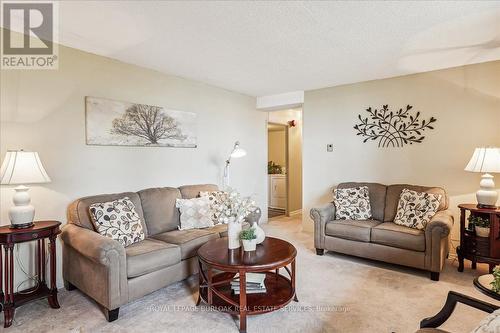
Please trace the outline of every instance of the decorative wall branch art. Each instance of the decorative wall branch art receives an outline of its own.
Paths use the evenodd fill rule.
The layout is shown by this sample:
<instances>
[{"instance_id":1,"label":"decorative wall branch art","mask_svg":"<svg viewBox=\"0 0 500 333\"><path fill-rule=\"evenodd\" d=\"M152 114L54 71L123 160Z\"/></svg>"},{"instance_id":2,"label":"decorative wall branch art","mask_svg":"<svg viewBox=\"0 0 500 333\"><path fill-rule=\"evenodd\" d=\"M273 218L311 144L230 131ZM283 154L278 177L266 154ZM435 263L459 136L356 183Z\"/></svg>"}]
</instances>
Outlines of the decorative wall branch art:
<instances>
[{"instance_id":1,"label":"decorative wall branch art","mask_svg":"<svg viewBox=\"0 0 500 333\"><path fill-rule=\"evenodd\" d=\"M171 110L156 106L118 101L93 97L86 97L86 144L91 145L145 146L180 147L195 148L197 144L196 129L196 113Z\"/></svg>"},{"instance_id":2,"label":"decorative wall branch art","mask_svg":"<svg viewBox=\"0 0 500 333\"><path fill-rule=\"evenodd\" d=\"M377 110L370 107L366 109L369 115L364 119L361 114L358 117L360 123L355 125L354 128L360 136L364 137L363 142L378 140L378 147L402 147L407 144L420 143L426 138L423 135L424 131L434 129L432 124L436 122L436 118L432 117L428 120L424 119L420 119L420 111L413 115L412 105L407 105L405 110L400 109L396 112L390 111L388 105L383 105L381 109Z\"/></svg>"}]
</instances>

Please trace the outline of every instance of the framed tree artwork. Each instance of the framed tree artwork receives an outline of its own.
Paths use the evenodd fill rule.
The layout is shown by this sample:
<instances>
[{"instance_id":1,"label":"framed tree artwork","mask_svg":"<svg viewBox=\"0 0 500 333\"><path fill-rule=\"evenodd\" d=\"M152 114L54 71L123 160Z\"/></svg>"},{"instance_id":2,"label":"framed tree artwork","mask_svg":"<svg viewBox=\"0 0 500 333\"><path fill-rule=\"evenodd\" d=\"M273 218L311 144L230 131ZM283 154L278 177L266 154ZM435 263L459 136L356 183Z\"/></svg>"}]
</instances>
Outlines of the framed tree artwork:
<instances>
[{"instance_id":1,"label":"framed tree artwork","mask_svg":"<svg viewBox=\"0 0 500 333\"><path fill-rule=\"evenodd\" d=\"M86 144L91 145L141 146L185 147L194 149L197 145L196 126L196 113L172 110L157 106L117 101L102 98L86 97Z\"/></svg>"}]
</instances>

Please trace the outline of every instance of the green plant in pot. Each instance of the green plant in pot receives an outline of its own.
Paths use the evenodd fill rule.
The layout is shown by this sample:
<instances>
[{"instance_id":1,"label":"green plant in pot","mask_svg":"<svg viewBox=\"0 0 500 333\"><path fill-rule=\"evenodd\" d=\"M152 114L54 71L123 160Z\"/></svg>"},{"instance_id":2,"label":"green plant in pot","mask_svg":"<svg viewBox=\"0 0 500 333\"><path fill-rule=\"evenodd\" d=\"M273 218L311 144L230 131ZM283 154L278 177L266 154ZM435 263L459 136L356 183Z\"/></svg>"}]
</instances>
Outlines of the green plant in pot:
<instances>
[{"instance_id":1,"label":"green plant in pot","mask_svg":"<svg viewBox=\"0 0 500 333\"><path fill-rule=\"evenodd\" d=\"M489 237L490 231L490 223L489 218L483 217L476 215L471 215L469 218L469 223L472 223L477 236L482 237Z\"/></svg>"},{"instance_id":2,"label":"green plant in pot","mask_svg":"<svg viewBox=\"0 0 500 333\"><path fill-rule=\"evenodd\" d=\"M282 174L283 170L282 166L277 164L272 161L269 161L268 164L268 174Z\"/></svg>"},{"instance_id":3,"label":"green plant in pot","mask_svg":"<svg viewBox=\"0 0 500 333\"><path fill-rule=\"evenodd\" d=\"M242 240L244 251L255 251L256 249L256 242L257 236L254 229L252 228L248 228L250 229L245 229L240 232L240 240Z\"/></svg>"},{"instance_id":4,"label":"green plant in pot","mask_svg":"<svg viewBox=\"0 0 500 333\"><path fill-rule=\"evenodd\" d=\"M493 276L494 280L491 282L492 290L493 291L500 294L500 264L493 269Z\"/></svg>"}]
</instances>

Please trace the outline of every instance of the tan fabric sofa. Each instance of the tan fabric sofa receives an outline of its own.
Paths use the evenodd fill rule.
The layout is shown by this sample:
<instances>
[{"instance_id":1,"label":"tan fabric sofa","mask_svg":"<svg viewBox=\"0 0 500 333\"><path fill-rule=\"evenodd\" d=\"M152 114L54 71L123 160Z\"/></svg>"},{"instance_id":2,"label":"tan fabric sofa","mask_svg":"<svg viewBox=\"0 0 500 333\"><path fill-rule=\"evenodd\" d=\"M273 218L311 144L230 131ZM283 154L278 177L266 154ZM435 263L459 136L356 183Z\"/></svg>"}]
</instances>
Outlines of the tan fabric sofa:
<instances>
[{"instance_id":1,"label":"tan fabric sofa","mask_svg":"<svg viewBox=\"0 0 500 333\"><path fill-rule=\"evenodd\" d=\"M311 209L310 214L314 222L315 247L318 255L322 255L326 250L413 267L430 271L432 280L439 280L439 276L449 251L449 236L453 223L453 214L448 209L448 197L444 189L436 187L428 187L404 184L386 185L375 183L351 183L340 183L337 188L347 188L361 186L368 186L373 220L362 221L342 220L335 220L335 205L331 203L324 207ZM438 211L424 230L412 229L393 223L401 191L405 188L421 192L425 191L442 195L441 203Z\"/></svg>"},{"instance_id":2,"label":"tan fabric sofa","mask_svg":"<svg viewBox=\"0 0 500 333\"><path fill-rule=\"evenodd\" d=\"M68 224L62 229L61 238L63 245L63 279L68 290L76 288L91 297L104 308L107 319L111 321L117 319L120 306L170 284L183 279L197 272L196 250L208 240L223 236L226 232L226 225L219 225L206 229L178 230L179 214L175 204L177 198L192 198L198 196L199 192L217 190L217 185L190 185L177 188L151 188L136 192L98 195L82 198L75 201L68 207ZM130 198L141 218L147 239L124 248L119 242L101 235L94 230L89 214L89 204L114 200L126 196Z\"/></svg>"}]
</instances>

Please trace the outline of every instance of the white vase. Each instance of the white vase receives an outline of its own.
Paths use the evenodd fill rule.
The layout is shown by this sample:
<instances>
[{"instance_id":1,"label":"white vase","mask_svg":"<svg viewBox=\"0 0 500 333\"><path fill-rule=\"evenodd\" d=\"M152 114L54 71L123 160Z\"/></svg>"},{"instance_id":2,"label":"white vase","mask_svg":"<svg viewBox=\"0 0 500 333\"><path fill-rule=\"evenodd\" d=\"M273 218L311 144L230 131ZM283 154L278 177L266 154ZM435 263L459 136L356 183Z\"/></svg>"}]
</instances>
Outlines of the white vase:
<instances>
[{"instance_id":1,"label":"white vase","mask_svg":"<svg viewBox=\"0 0 500 333\"><path fill-rule=\"evenodd\" d=\"M228 225L228 249L236 249L240 248L241 244L240 243L239 235L242 229L242 224L237 222L229 222Z\"/></svg>"},{"instance_id":2,"label":"white vase","mask_svg":"<svg viewBox=\"0 0 500 333\"><path fill-rule=\"evenodd\" d=\"M256 250L256 239L251 239L253 240L242 240L243 246L243 248L245 252L254 251Z\"/></svg>"},{"instance_id":3,"label":"white vase","mask_svg":"<svg viewBox=\"0 0 500 333\"><path fill-rule=\"evenodd\" d=\"M251 226L252 229L254 229L254 231L257 237L256 240L256 244L259 244L263 242L265 238L265 233L263 229L259 226L258 222L253 222L253 223Z\"/></svg>"}]
</instances>

